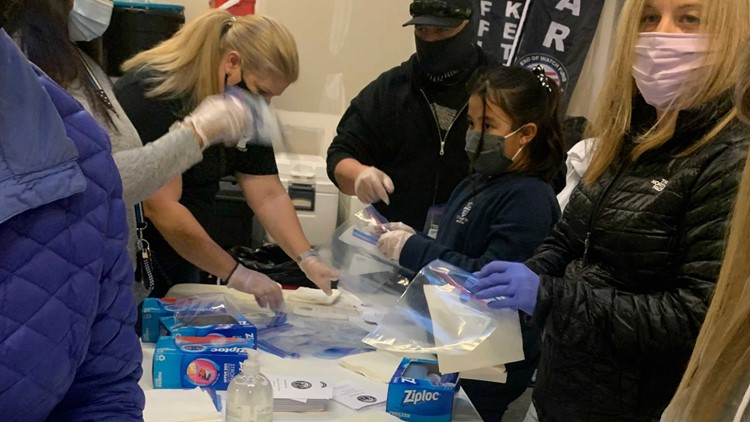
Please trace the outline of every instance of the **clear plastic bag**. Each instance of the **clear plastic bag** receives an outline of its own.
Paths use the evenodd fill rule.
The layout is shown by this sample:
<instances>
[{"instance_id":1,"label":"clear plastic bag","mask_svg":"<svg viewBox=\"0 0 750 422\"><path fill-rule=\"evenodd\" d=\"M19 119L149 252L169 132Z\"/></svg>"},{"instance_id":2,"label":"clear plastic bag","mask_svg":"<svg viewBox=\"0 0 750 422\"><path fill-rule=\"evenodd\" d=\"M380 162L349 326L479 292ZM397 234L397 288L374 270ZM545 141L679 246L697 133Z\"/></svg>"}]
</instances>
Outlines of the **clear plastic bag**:
<instances>
[{"instance_id":1,"label":"clear plastic bag","mask_svg":"<svg viewBox=\"0 0 750 422\"><path fill-rule=\"evenodd\" d=\"M281 317L277 317L266 326L258 329L257 348L284 358L314 357L326 359L337 359L345 356L374 350L374 348L362 342L362 339L368 332L347 320L318 319L289 313Z\"/></svg>"},{"instance_id":2,"label":"clear plastic bag","mask_svg":"<svg viewBox=\"0 0 750 422\"><path fill-rule=\"evenodd\" d=\"M203 295L196 295L179 301L168 306L174 314L160 318L160 322L172 336L205 336L210 335L230 337L252 337L255 330L251 321L246 318L241 311L239 303L229 295L223 294L207 294Z\"/></svg>"},{"instance_id":3,"label":"clear plastic bag","mask_svg":"<svg viewBox=\"0 0 750 422\"><path fill-rule=\"evenodd\" d=\"M241 138L236 147L241 150L245 149L247 145L273 146L274 142L283 142L283 135L282 126L275 112L263 97L254 94L246 90L236 87L228 87L227 93L240 99L247 105L252 114L252 126L250 132Z\"/></svg>"},{"instance_id":4,"label":"clear plastic bag","mask_svg":"<svg viewBox=\"0 0 750 422\"><path fill-rule=\"evenodd\" d=\"M379 349L403 353L425 353L464 354L472 351L495 331L498 319L507 318L518 320L517 312L507 310L492 310L485 305L487 301L477 299L464 287L467 281L475 276L468 272L439 260L435 260L423 268L414 279L401 297L388 311L381 322L363 341Z\"/></svg>"},{"instance_id":5,"label":"clear plastic bag","mask_svg":"<svg viewBox=\"0 0 750 422\"><path fill-rule=\"evenodd\" d=\"M403 268L383 255L377 247L377 241L382 231L380 227L388 221L370 205L353 215L348 221L337 228L330 242L319 248L319 254L340 271L338 288L355 296L361 302L366 305L389 306L395 303L398 298L405 291L414 272Z\"/></svg>"}]
</instances>

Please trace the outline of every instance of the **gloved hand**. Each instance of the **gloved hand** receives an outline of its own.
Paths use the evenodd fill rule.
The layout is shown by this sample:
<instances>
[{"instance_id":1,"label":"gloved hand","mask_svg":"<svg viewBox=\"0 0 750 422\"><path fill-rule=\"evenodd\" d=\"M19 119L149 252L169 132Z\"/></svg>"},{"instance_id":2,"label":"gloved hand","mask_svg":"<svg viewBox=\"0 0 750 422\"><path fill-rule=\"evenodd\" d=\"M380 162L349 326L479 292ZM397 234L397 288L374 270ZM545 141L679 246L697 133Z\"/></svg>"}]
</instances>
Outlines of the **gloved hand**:
<instances>
[{"instance_id":1,"label":"gloved hand","mask_svg":"<svg viewBox=\"0 0 750 422\"><path fill-rule=\"evenodd\" d=\"M390 177L380 170L371 166L359 173L354 183L355 194L360 201L367 204L375 203L381 200L389 206L389 199L388 194L394 192L394 186Z\"/></svg>"},{"instance_id":2,"label":"gloved hand","mask_svg":"<svg viewBox=\"0 0 750 422\"><path fill-rule=\"evenodd\" d=\"M338 271L327 265L318 255L310 255L299 262L299 267L311 281L317 285L325 294L330 296L332 294L331 285L332 281L338 280L339 276Z\"/></svg>"},{"instance_id":3,"label":"gloved hand","mask_svg":"<svg viewBox=\"0 0 750 422\"><path fill-rule=\"evenodd\" d=\"M184 123L193 125L203 142L204 148L221 143L229 147L235 146L240 139L252 129L252 114L248 106L235 96L223 94L208 96L184 119Z\"/></svg>"},{"instance_id":4,"label":"gloved hand","mask_svg":"<svg viewBox=\"0 0 750 422\"><path fill-rule=\"evenodd\" d=\"M391 231L401 230L406 231L412 234L416 234L415 230L409 226L401 222L390 222L392 223L387 223L379 225L375 227L375 233L380 234L378 235Z\"/></svg>"},{"instance_id":5,"label":"gloved hand","mask_svg":"<svg viewBox=\"0 0 750 422\"><path fill-rule=\"evenodd\" d=\"M254 295L257 302L262 308L269 307L272 309L279 309L283 304L283 298L281 289L278 284L262 273L248 269L239 263L228 279L228 287L247 293Z\"/></svg>"},{"instance_id":6,"label":"gloved hand","mask_svg":"<svg viewBox=\"0 0 750 422\"><path fill-rule=\"evenodd\" d=\"M522 263L499 261L494 261L484 266L477 274L478 279L474 282L467 282L466 287L473 293L477 299L495 299L487 305L492 308L508 308L522 311L531 316L535 308L540 281L540 277Z\"/></svg>"},{"instance_id":7,"label":"gloved hand","mask_svg":"<svg viewBox=\"0 0 750 422\"><path fill-rule=\"evenodd\" d=\"M393 230L385 233L381 235L378 241L378 247L384 255L390 259L398 262L400 257L401 252L407 240L415 234L404 230Z\"/></svg>"}]
</instances>

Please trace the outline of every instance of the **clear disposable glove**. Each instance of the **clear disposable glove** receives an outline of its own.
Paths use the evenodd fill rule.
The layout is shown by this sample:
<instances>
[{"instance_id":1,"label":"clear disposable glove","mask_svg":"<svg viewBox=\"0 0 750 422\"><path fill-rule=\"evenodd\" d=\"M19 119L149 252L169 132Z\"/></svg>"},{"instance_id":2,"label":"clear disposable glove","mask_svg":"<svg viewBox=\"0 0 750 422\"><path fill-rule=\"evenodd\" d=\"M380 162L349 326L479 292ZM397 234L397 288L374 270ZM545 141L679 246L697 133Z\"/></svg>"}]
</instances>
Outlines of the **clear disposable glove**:
<instances>
[{"instance_id":1,"label":"clear disposable glove","mask_svg":"<svg viewBox=\"0 0 750 422\"><path fill-rule=\"evenodd\" d=\"M389 205L389 198L388 194L394 192L394 186L390 177L380 170L371 166L359 173L354 183L355 194L360 201L367 204L374 203L382 201Z\"/></svg>"},{"instance_id":2,"label":"clear disposable glove","mask_svg":"<svg viewBox=\"0 0 750 422\"><path fill-rule=\"evenodd\" d=\"M415 234L416 232L413 228L401 222L390 222L392 223L387 223L376 226L374 230L376 234L380 234L391 231L401 230L406 231L410 233Z\"/></svg>"},{"instance_id":3,"label":"clear disposable glove","mask_svg":"<svg viewBox=\"0 0 750 422\"><path fill-rule=\"evenodd\" d=\"M378 247L385 256L390 259L398 262L404 245L409 238L415 234L404 230L393 230L385 233L381 235L378 241Z\"/></svg>"},{"instance_id":4,"label":"clear disposable glove","mask_svg":"<svg viewBox=\"0 0 750 422\"><path fill-rule=\"evenodd\" d=\"M240 291L254 295L257 302L262 308L269 307L272 309L279 309L283 304L283 298L280 286L266 275L259 272L248 269L239 263L235 269L229 277L227 286Z\"/></svg>"},{"instance_id":5,"label":"clear disposable glove","mask_svg":"<svg viewBox=\"0 0 750 422\"><path fill-rule=\"evenodd\" d=\"M198 134L201 138L205 147L220 144L230 147L235 146L240 139L251 130L253 122L252 114L248 106L235 96L222 94L206 97L183 121L187 124L192 124Z\"/></svg>"},{"instance_id":6,"label":"clear disposable glove","mask_svg":"<svg viewBox=\"0 0 750 422\"><path fill-rule=\"evenodd\" d=\"M327 265L318 255L310 255L299 262L299 267L312 282L322 290L325 294L330 296L332 294L331 283L339 278L339 274L337 270Z\"/></svg>"},{"instance_id":7,"label":"clear disposable glove","mask_svg":"<svg viewBox=\"0 0 750 422\"><path fill-rule=\"evenodd\" d=\"M482 268L479 272L474 274L479 278L466 283L466 287L474 294L477 299L494 299L487 305L492 308L508 308L522 311L529 316L533 315L536 304L540 280L539 276L523 264L519 263L500 261L493 261Z\"/></svg>"}]
</instances>

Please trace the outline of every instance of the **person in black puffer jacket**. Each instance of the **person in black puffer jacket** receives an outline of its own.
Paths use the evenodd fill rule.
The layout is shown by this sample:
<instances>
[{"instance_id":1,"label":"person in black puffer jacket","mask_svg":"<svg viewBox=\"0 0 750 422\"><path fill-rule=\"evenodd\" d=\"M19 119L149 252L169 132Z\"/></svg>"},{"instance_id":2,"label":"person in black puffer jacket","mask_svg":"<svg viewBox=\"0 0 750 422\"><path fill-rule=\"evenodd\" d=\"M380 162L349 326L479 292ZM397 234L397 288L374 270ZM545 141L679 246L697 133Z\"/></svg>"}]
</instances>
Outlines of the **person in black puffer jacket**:
<instances>
[{"instance_id":1,"label":"person in black puffer jacket","mask_svg":"<svg viewBox=\"0 0 750 422\"><path fill-rule=\"evenodd\" d=\"M583 183L576 188L559 224L526 264L493 261L480 271L478 283L471 287L478 298L496 298L491 307L520 309L542 329L542 352L532 399L540 421L657 421L678 386L704 318L719 271L725 243L727 221L734 202L750 136L748 128L736 120L730 93L742 38L731 34L740 33L750 20L750 5L745 1L707 2L700 7L679 10L672 2L629 0L621 13L621 33L626 39L620 42L590 135L600 139ZM532 407L526 420L534 420Z\"/></svg>"}]
</instances>

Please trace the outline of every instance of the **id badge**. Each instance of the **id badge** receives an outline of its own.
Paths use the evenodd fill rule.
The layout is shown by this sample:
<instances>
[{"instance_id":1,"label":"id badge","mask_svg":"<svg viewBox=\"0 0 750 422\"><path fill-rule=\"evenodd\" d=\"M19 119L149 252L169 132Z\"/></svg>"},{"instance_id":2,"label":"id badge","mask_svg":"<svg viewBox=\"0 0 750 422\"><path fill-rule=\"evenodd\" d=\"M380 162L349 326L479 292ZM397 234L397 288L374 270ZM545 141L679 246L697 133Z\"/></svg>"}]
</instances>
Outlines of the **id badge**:
<instances>
[{"instance_id":1,"label":"id badge","mask_svg":"<svg viewBox=\"0 0 750 422\"><path fill-rule=\"evenodd\" d=\"M439 223L441 219L445 209L445 205L432 205L428 210L428 211L423 231L429 238L436 239L439 229Z\"/></svg>"}]
</instances>

